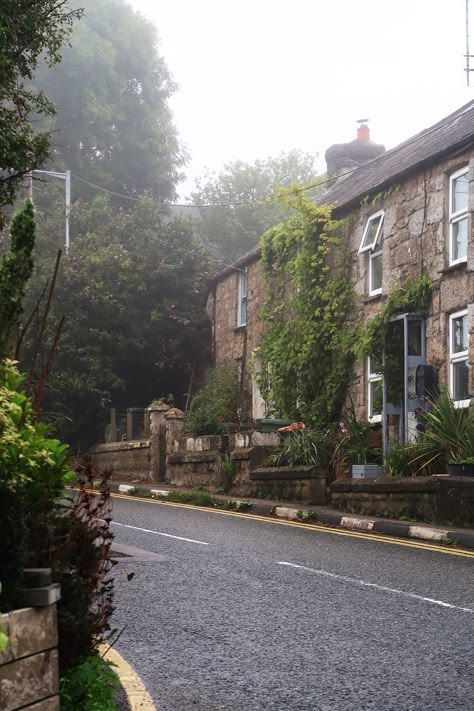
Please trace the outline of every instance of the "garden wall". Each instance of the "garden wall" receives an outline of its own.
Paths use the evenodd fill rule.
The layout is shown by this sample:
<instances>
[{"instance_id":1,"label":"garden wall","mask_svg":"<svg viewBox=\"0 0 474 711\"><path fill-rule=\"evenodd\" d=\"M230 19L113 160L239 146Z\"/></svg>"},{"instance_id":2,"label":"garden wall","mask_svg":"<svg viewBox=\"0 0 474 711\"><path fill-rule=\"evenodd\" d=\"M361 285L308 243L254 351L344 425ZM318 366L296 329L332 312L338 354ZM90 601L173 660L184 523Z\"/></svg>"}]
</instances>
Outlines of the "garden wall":
<instances>
[{"instance_id":1,"label":"garden wall","mask_svg":"<svg viewBox=\"0 0 474 711\"><path fill-rule=\"evenodd\" d=\"M35 711L59 711L58 679L57 627L56 618L56 604L41 608L23 608L0 616L0 621L9 639L8 647L0 655L0 710L5 711L13 711L19 709Z\"/></svg>"},{"instance_id":2,"label":"garden wall","mask_svg":"<svg viewBox=\"0 0 474 711\"><path fill-rule=\"evenodd\" d=\"M401 516L429 522L461 526L474 526L474 478L435 476L430 477L404 478L400 479L384 478L373 480L360 480L342 479L331 483L331 503L333 507L346 512L375 516L382 516L397 519Z\"/></svg>"},{"instance_id":3,"label":"garden wall","mask_svg":"<svg viewBox=\"0 0 474 711\"><path fill-rule=\"evenodd\" d=\"M97 445L90 450L89 454L94 465L100 469L107 469L113 471L113 481L130 481L145 482L150 480L150 440L137 441L133 441L110 443Z\"/></svg>"}]
</instances>

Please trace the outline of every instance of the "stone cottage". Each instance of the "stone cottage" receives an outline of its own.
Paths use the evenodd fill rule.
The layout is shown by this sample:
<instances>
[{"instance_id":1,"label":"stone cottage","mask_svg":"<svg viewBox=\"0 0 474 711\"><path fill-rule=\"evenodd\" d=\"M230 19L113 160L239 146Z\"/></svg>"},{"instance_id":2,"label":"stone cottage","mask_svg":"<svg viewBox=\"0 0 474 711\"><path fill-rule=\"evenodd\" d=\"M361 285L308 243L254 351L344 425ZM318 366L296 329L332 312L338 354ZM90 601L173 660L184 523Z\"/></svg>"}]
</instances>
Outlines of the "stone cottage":
<instances>
[{"instance_id":1,"label":"stone cottage","mask_svg":"<svg viewBox=\"0 0 474 711\"><path fill-rule=\"evenodd\" d=\"M348 218L347 238L351 256L351 281L358 300L358 319L365 323L376 313L391 291L407 278L427 274L433 281L432 303L427 318L418 318L416 314L403 314L399 321L404 346L405 392L403 420L406 433L413 424L412 412L415 407L420 366L431 365L439 375L440 382L447 385L454 400L461 407L469 406L473 384L474 340L469 338L474 328L474 243L471 237L474 205L474 105L472 101L441 121L388 151L370 140L367 121L361 121L356 140L333 146L326 152L328 182L326 192L320 201L333 205L334 218ZM263 330L259 315L264 296L259 251L257 247L212 280L209 303L212 314L214 359L216 366L230 360L240 364L242 404L250 420L265 416L265 406L251 376L250 362ZM381 377L368 358L365 363L357 363L352 390L360 414L375 423L382 419L382 409L377 393L381 386Z\"/></svg>"}]
</instances>

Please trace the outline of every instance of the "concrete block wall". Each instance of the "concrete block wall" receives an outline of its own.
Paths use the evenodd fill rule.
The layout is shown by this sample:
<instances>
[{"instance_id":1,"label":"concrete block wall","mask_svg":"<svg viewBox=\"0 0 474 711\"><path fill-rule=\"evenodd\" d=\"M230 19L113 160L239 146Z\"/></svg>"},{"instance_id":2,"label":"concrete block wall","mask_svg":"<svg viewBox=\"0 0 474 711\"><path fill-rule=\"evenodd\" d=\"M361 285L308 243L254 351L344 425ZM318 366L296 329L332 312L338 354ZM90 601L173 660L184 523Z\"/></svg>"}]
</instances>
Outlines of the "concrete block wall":
<instances>
[{"instance_id":1,"label":"concrete block wall","mask_svg":"<svg viewBox=\"0 0 474 711\"><path fill-rule=\"evenodd\" d=\"M51 605L43 608L23 608L0 616L0 621L9 639L8 647L0 654L0 710L5 711L14 711L18 709L36 711L60 711L58 691L59 685L58 672L56 605Z\"/></svg>"}]
</instances>

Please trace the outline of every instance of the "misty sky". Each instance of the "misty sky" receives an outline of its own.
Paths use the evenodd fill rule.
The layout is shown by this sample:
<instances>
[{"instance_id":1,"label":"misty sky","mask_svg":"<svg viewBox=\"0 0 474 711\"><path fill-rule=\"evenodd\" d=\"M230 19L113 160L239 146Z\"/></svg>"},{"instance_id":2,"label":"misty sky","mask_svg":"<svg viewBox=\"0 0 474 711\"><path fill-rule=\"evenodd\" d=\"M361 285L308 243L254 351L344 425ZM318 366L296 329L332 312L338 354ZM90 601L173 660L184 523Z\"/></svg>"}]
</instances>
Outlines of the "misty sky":
<instances>
[{"instance_id":1,"label":"misty sky","mask_svg":"<svg viewBox=\"0 0 474 711\"><path fill-rule=\"evenodd\" d=\"M206 167L217 171L226 162L240 159L250 162L296 148L320 154L319 171L324 172L324 152L330 144L355 139L357 118L370 118L371 138L389 148L431 125L474 97L474 71L471 78L472 88L466 86L465 61L465 0L238 0L184 0L180 1L131 0L133 6L155 22L161 38L161 52L180 88L171 103L177 127L191 158L187 171L189 179L180 187L181 196L188 195L196 177L203 175ZM471 50L474 54L474 0L471 0Z\"/></svg>"}]
</instances>

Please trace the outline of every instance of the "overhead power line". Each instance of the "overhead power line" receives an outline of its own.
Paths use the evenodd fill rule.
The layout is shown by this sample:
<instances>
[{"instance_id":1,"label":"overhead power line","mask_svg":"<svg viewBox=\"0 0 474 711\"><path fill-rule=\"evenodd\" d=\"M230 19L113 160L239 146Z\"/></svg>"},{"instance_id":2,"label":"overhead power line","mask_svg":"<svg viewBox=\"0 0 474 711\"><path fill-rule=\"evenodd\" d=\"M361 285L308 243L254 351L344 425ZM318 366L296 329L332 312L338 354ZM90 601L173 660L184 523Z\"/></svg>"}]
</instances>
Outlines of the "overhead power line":
<instances>
[{"instance_id":1,"label":"overhead power line","mask_svg":"<svg viewBox=\"0 0 474 711\"><path fill-rule=\"evenodd\" d=\"M260 205L272 202L285 196L285 193L280 192L273 195L256 199L231 202L198 204L194 203L162 203L158 206L165 207L196 208L231 207L236 207L244 205ZM408 147L417 141L421 132L424 136L428 136L438 130L438 123L430 129L420 132L410 139L400 144L388 152L395 154L399 151ZM143 199L126 195L104 188L73 174L74 178L100 191L137 202ZM313 183L293 188L293 192L303 192L314 189L318 187L326 185L333 181L334 177L328 177L324 179L316 179ZM371 164L375 163L384 158L388 153L383 153L370 161ZM445 125L445 129L457 122L462 114L457 114L450 123ZM465 108L464 113L474 109L474 101ZM344 177L353 173L355 171L351 170L340 174L338 178Z\"/></svg>"}]
</instances>

